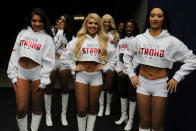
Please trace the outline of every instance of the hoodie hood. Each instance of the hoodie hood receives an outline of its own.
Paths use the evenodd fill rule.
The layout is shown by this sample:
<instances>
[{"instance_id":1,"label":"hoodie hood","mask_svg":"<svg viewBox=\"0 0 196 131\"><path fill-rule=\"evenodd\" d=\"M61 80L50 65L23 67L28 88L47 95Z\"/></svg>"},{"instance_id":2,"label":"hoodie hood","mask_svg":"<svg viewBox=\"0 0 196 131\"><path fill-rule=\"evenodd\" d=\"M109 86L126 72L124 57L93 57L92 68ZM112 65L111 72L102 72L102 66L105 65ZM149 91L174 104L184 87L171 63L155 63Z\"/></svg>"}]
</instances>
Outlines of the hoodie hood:
<instances>
[{"instance_id":1,"label":"hoodie hood","mask_svg":"<svg viewBox=\"0 0 196 131\"><path fill-rule=\"evenodd\" d=\"M28 30L32 32L39 33L45 33L44 29L42 29L39 31L35 32L32 28L33 27L28 26L27 29Z\"/></svg>"},{"instance_id":2,"label":"hoodie hood","mask_svg":"<svg viewBox=\"0 0 196 131\"><path fill-rule=\"evenodd\" d=\"M145 37L154 39L158 39L170 36L170 32L169 34L168 30L164 29L162 31L157 37L151 37L153 36L149 33L150 29L146 29L146 32L144 34Z\"/></svg>"}]
</instances>

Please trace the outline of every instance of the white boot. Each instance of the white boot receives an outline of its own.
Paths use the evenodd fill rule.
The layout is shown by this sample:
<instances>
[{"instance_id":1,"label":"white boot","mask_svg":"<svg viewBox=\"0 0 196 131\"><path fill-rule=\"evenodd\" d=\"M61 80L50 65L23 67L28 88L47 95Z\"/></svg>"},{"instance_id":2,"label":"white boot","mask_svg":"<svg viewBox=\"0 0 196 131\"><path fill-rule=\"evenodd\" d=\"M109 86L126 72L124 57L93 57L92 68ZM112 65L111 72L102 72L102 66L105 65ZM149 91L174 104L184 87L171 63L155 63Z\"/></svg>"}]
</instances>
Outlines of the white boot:
<instances>
[{"instance_id":1,"label":"white boot","mask_svg":"<svg viewBox=\"0 0 196 131\"><path fill-rule=\"evenodd\" d=\"M84 117L79 117L77 114L78 127L78 131L86 131L86 118L87 120L86 116Z\"/></svg>"},{"instance_id":2,"label":"white boot","mask_svg":"<svg viewBox=\"0 0 196 131\"><path fill-rule=\"evenodd\" d=\"M27 114L24 118L20 119L19 120L16 116L17 124L18 122L19 131L28 131L27 128Z\"/></svg>"},{"instance_id":3,"label":"white boot","mask_svg":"<svg viewBox=\"0 0 196 131\"><path fill-rule=\"evenodd\" d=\"M136 102L134 102L130 101L129 104L129 119L124 129L126 131L130 131L132 127L134 115L136 106Z\"/></svg>"},{"instance_id":4,"label":"white boot","mask_svg":"<svg viewBox=\"0 0 196 131\"><path fill-rule=\"evenodd\" d=\"M45 94L44 95L45 108L46 112L46 125L48 126L52 126L53 124L51 116L51 104L52 96L50 93L49 95Z\"/></svg>"},{"instance_id":5,"label":"white boot","mask_svg":"<svg viewBox=\"0 0 196 131\"><path fill-rule=\"evenodd\" d=\"M101 117L103 116L104 108L104 93L106 92L102 91L100 95L99 102L99 109L98 116Z\"/></svg>"},{"instance_id":6,"label":"white boot","mask_svg":"<svg viewBox=\"0 0 196 131\"><path fill-rule=\"evenodd\" d=\"M139 131L150 131L150 129L145 129L139 128Z\"/></svg>"},{"instance_id":7,"label":"white boot","mask_svg":"<svg viewBox=\"0 0 196 131\"><path fill-rule=\"evenodd\" d=\"M119 120L115 122L116 124L120 125L124 122L127 122L128 117L127 112L127 103L128 105L127 101L128 102L127 98L120 98L121 104L121 116Z\"/></svg>"},{"instance_id":8,"label":"white boot","mask_svg":"<svg viewBox=\"0 0 196 131\"><path fill-rule=\"evenodd\" d=\"M67 108L69 96L68 92L67 94L62 94L62 107L61 120L63 126L68 126L68 123L66 117Z\"/></svg>"},{"instance_id":9,"label":"white boot","mask_svg":"<svg viewBox=\"0 0 196 131\"><path fill-rule=\"evenodd\" d=\"M31 127L31 131L38 131L38 130L40 123L42 115L36 115L32 113Z\"/></svg>"},{"instance_id":10,"label":"white boot","mask_svg":"<svg viewBox=\"0 0 196 131\"><path fill-rule=\"evenodd\" d=\"M87 127L86 131L93 131L96 119L96 115L92 115L88 114L87 121Z\"/></svg>"},{"instance_id":11,"label":"white boot","mask_svg":"<svg viewBox=\"0 0 196 131\"><path fill-rule=\"evenodd\" d=\"M110 115L111 111L111 107L112 95L114 95L108 92L107 93L107 103L106 108L105 115Z\"/></svg>"}]
</instances>

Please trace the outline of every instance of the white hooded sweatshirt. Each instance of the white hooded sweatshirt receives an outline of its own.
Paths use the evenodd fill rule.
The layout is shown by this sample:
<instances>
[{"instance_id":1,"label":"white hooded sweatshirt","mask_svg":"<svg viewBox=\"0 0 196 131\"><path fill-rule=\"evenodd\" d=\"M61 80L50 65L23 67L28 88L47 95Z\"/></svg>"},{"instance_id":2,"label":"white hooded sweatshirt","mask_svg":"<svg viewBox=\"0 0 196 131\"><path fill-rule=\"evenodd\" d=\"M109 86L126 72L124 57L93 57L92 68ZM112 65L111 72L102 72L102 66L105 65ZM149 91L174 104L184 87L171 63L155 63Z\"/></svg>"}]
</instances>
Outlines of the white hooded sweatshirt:
<instances>
[{"instance_id":1,"label":"white hooded sweatshirt","mask_svg":"<svg viewBox=\"0 0 196 131\"><path fill-rule=\"evenodd\" d=\"M56 53L62 54L65 50L68 43L68 39L67 41L66 36L64 33L64 30L62 30L58 29L56 35L53 27L52 29L54 36L55 50ZM69 68L69 65L67 64L63 65L67 68Z\"/></svg>"},{"instance_id":2,"label":"white hooded sweatshirt","mask_svg":"<svg viewBox=\"0 0 196 131\"><path fill-rule=\"evenodd\" d=\"M172 69L173 65L173 63L178 61L184 63L181 67L175 74L173 78L179 82L183 79L184 79L184 76L190 74L195 68L196 70L196 57L191 50L188 49L186 45L175 37L170 35L167 30L163 30L160 35L156 37L152 37L149 32L149 29L147 29L146 32L137 36L130 41L128 45L130 50L126 50L123 59L127 68L127 70L129 77L131 77L135 75L134 70L133 68L130 60L134 57L134 59L137 63L156 67L161 68L167 68Z\"/></svg>"},{"instance_id":3,"label":"white hooded sweatshirt","mask_svg":"<svg viewBox=\"0 0 196 131\"><path fill-rule=\"evenodd\" d=\"M126 36L126 37L120 40L117 47L117 52L116 50L117 54L117 67L116 65L115 69L117 73L121 71L123 71L126 75L127 73L127 71L125 66L123 65L125 64L120 61L120 57L118 57L122 54L124 54L125 50L129 50L128 46L128 42L133 38L135 38L133 36L129 37Z\"/></svg>"},{"instance_id":4,"label":"white hooded sweatshirt","mask_svg":"<svg viewBox=\"0 0 196 131\"><path fill-rule=\"evenodd\" d=\"M44 87L42 88L46 87L44 86L50 83L50 73L53 69L54 68L55 56L55 47L54 42L51 36L50 36L43 30L42 30L38 32L34 32L31 27L28 27L28 29L25 29L21 30L17 37L11 56L9 61L7 73L9 78L11 79L12 83L15 83L17 80L18 66L18 62L21 56L22 57L27 57L31 59L41 65L41 70L40 74L41 78L41 82L40 87Z\"/></svg>"},{"instance_id":5,"label":"white hooded sweatshirt","mask_svg":"<svg viewBox=\"0 0 196 131\"><path fill-rule=\"evenodd\" d=\"M53 35L55 35L54 39L55 45L55 49L57 53L62 54L64 51L68 42L65 36L65 34L63 34L64 30L58 30L56 34Z\"/></svg>"},{"instance_id":6,"label":"white hooded sweatshirt","mask_svg":"<svg viewBox=\"0 0 196 131\"><path fill-rule=\"evenodd\" d=\"M109 37L107 51L111 53L108 53L107 60L108 62L112 61L114 57L116 54L117 44L113 42L114 37L112 33L110 32L109 31L108 36Z\"/></svg>"},{"instance_id":7,"label":"white hooded sweatshirt","mask_svg":"<svg viewBox=\"0 0 196 131\"><path fill-rule=\"evenodd\" d=\"M105 64L99 57L100 49L98 40L98 36L96 35L93 39L91 36L87 35L86 34L86 39L85 39L83 44L81 48L81 53L79 57L78 61L93 61L98 63ZM64 53L61 55L60 60L63 64L68 64L70 67L70 69L72 72L73 75L76 67L76 65L74 51L76 44L77 38L74 38L73 40L69 42ZM114 63L116 62L112 62L115 60L115 56L117 55L113 55L111 54L115 54L116 50L112 44L108 42L107 47L108 55L112 56L114 56L110 58L107 63L103 68L103 72L106 72L108 70L113 70L114 68Z\"/></svg>"}]
</instances>

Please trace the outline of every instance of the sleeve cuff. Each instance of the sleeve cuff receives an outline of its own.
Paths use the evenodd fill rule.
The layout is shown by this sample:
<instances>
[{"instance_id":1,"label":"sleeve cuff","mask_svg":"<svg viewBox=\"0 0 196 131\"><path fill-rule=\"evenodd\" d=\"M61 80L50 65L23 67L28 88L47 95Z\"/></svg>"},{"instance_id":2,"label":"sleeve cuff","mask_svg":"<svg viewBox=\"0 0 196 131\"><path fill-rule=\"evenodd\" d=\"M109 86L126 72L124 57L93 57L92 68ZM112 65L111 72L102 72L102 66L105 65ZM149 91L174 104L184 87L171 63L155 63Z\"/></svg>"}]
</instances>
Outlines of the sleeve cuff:
<instances>
[{"instance_id":1,"label":"sleeve cuff","mask_svg":"<svg viewBox=\"0 0 196 131\"><path fill-rule=\"evenodd\" d=\"M125 70L123 70L123 73L127 75L127 71Z\"/></svg>"},{"instance_id":2,"label":"sleeve cuff","mask_svg":"<svg viewBox=\"0 0 196 131\"><path fill-rule=\"evenodd\" d=\"M118 74L120 71L119 69L115 69L115 70Z\"/></svg>"},{"instance_id":3,"label":"sleeve cuff","mask_svg":"<svg viewBox=\"0 0 196 131\"><path fill-rule=\"evenodd\" d=\"M75 74L75 71L71 71L71 74Z\"/></svg>"},{"instance_id":4,"label":"sleeve cuff","mask_svg":"<svg viewBox=\"0 0 196 131\"><path fill-rule=\"evenodd\" d=\"M110 71L114 71L112 69L105 65L104 64L102 70L104 73L110 70Z\"/></svg>"},{"instance_id":5,"label":"sleeve cuff","mask_svg":"<svg viewBox=\"0 0 196 131\"><path fill-rule=\"evenodd\" d=\"M75 71L76 67L76 64L74 64L70 66L70 69L73 71Z\"/></svg>"},{"instance_id":6,"label":"sleeve cuff","mask_svg":"<svg viewBox=\"0 0 196 131\"><path fill-rule=\"evenodd\" d=\"M46 87L46 85L42 83L40 83L39 87L43 89L47 88Z\"/></svg>"},{"instance_id":7,"label":"sleeve cuff","mask_svg":"<svg viewBox=\"0 0 196 131\"><path fill-rule=\"evenodd\" d=\"M179 83L183 78L176 74L173 76L173 80L174 79Z\"/></svg>"},{"instance_id":8,"label":"sleeve cuff","mask_svg":"<svg viewBox=\"0 0 196 131\"><path fill-rule=\"evenodd\" d=\"M130 78L136 75L135 73L128 73L129 78Z\"/></svg>"},{"instance_id":9,"label":"sleeve cuff","mask_svg":"<svg viewBox=\"0 0 196 131\"><path fill-rule=\"evenodd\" d=\"M107 66L103 65L102 70L105 74L106 71L106 67Z\"/></svg>"},{"instance_id":10,"label":"sleeve cuff","mask_svg":"<svg viewBox=\"0 0 196 131\"><path fill-rule=\"evenodd\" d=\"M12 81L12 83L16 83L17 82L17 78L13 78Z\"/></svg>"},{"instance_id":11,"label":"sleeve cuff","mask_svg":"<svg viewBox=\"0 0 196 131\"><path fill-rule=\"evenodd\" d=\"M44 77L42 77L40 81L41 84L39 85L43 84L41 85L47 85L51 83L49 76L48 78Z\"/></svg>"}]
</instances>

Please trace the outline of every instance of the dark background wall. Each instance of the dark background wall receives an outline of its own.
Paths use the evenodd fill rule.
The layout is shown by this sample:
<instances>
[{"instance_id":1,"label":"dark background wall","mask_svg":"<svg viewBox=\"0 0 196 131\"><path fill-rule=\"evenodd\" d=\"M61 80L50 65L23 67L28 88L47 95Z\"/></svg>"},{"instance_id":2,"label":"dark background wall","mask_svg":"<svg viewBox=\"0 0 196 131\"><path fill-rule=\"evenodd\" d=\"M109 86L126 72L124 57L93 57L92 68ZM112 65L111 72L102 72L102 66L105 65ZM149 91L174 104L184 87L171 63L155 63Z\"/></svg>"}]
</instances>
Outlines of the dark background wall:
<instances>
[{"instance_id":1,"label":"dark background wall","mask_svg":"<svg viewBox=\"0 0 196 131\"><path fill-rule=\"evenodd\" d=\"M110 1L104 0L95 1L85 0L60 1L60 0L49 2L51 1L42 1L34 0L27 3L18 2L17 5L8 1L2 4L5 8L0 8L1 20L0 19L1 29L1 34L0 39L1 49L0 53L1 57L1 64L7 64L10 56L11 51L13 47L15 39L18 33L22 27L24 23L24 18L29 14L32 9L36 7L40 7L44 9L48 14L52 24L58 16L63 13L67 13L71 15L78 14L86 15L90 12L97 12L101 16L107 13L111 14L113 16L117 24L120 19L124 19L128 17L134 18L139 24L142 32L144 29L144 25L146 10L155 5L160 5L165 8L168 12L171 20L172 34L181 40L196 54L196 32L195 34L196 26L196 7L195 9L196 4L195 0L131 0L127 1L119 0ZM195 89L196 72L194 71L191 75L187 76L186 79L181 82L178 87L177 93L169 95L168 108L165 121L165 131L194 131L195 120L196 116L196 109L194 105L196 100ZM179 69L180 63L176 63L174 66L174 70L169 72L171 77L175 71ZM77 31L82 23L78 22L75 26Z\"/></svg>"}]
</instances>

